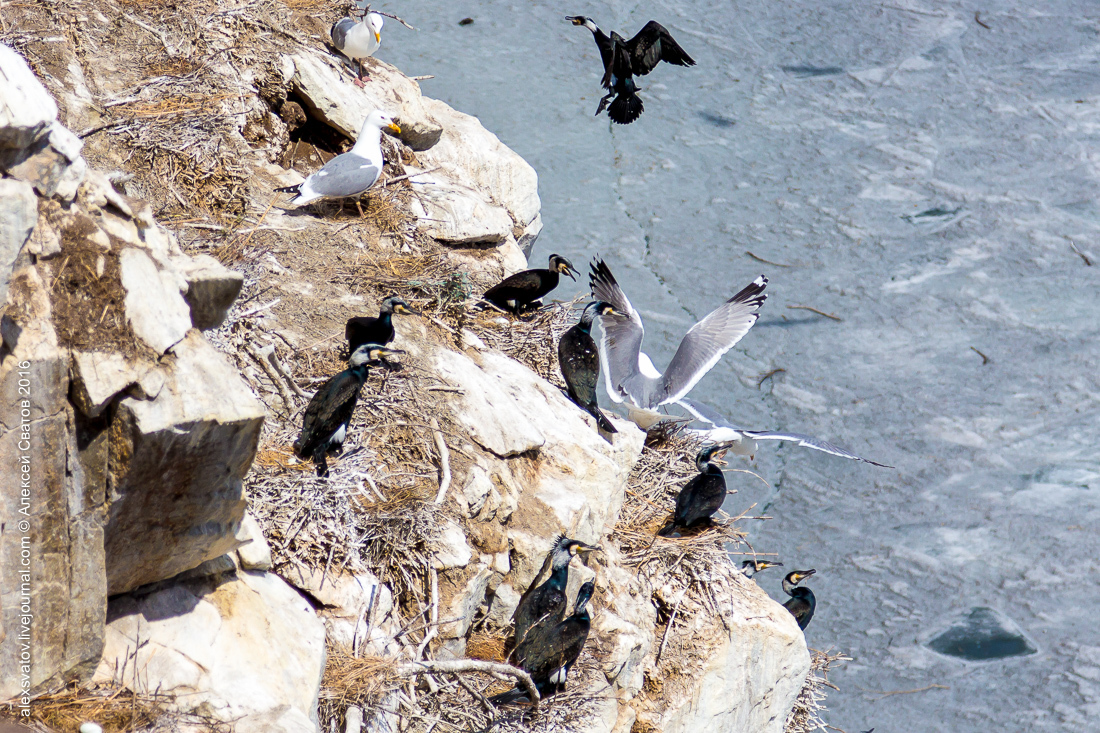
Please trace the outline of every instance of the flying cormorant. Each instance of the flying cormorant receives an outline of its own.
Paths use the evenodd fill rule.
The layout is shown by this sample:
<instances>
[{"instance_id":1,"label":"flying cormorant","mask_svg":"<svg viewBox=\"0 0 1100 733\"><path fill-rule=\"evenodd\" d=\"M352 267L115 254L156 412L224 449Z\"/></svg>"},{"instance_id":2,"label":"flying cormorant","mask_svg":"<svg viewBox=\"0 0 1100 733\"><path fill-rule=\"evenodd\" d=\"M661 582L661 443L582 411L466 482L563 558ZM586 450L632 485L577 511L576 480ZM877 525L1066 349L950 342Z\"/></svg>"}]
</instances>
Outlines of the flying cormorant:
<instances>
[{"instance_id":1,"label":"flying cormorant","mask_svg":"<svg viewBox=\"0 0 1100 733\"><path fill-rule=\"evenodd\" d=\"M293 445L294 453L301 459L310 458L315 462L319 477L328 474L327 453L340 451L363 385L370 367L384 363L383 358L405 352L386 348L377 344L363 344L349 358L350 367L334 376L321 385L310 401L304 414L302 431Z\"/></svg>"},{"instance_id":2,"label":"flying cormorant","mask_svg":"<svg viewBox=\"0 0 1100 733\"><path fill-rule=\"evenodd\" d=\"M815 574L817 570L812 569L804 571L794 571L788 574L782 582L782 587L785 593L792 597L783 605L795 618L800 629L805 629L813 617L816 605L816 600L812 591L805 587L797 587L801 581Z\"/></svg>"},{"instance_id":3,"label":"flying cormorant","mask_svg":"<svg viewBox=\"0 0 1100 733\"><path fill-rule=\"evenodd\" d=\"M302 183L286 187L276 188L275 192L296 193L295 198L289 203L294 206L301 206L323 198L356 198L376 183L381 174L384 163L380 144L382 128L389 129L399 134L401 130L390 115L376 109L365 120L358 138L350 151L336 156L323 165L321 169L309 175Z\"/></svg>"},{"instance_id":4,"label":"flying cormorant","mask_svg":"<svg viewBox=\"0 0 1100 733\"><path fill-rule=\"evenodd\" d=\"M710 525L712 515L720 509L726 496L726 483L720 466L727 463L721 460L728 447L720 444L702 449L697 456L696 464L700 474L691 479L682 489L678 496L673 520L657 533L661 536L668 536L674 529L686 529L701 525Z\"/></svg>"},{"instance_id":5,"label":"flying cormorant","mask_svg":"<svg viewBox=\"0 0 1100 733\"><path fill-rule=\"evenodd\" d=\"M598 259L591 265L590 288L595 299L612 305L611 312L599 314L603 333L600 346L600 356L609 396L617 403L627 401L634 421L660 418L654 411L658 406L676 402L685 396L725 353L747 333L759 316L758 312L767 297L764 293L768 280L762 275L692 327L684 337L664 374L658 372L647 355L641 351L644 329L640 315L633 307L605 263Z\"/></svg>"},{"instance_id":6,"label":"flying cormorant","mask_svg":"<svg viewBox=\"0 0 1100 733\"><path fill-rule=\"evenodd\" d=\"M359 346L369 343L385 345L392 341L395 336L395 329L392 322L392 314L399 314L422 315L419 311L412 309L402 298L395 296L387 297L382 303L378 317L363 316L350 318L346 323L345 334L347 340L349 353L353 353Z\"/></svg>"},{"instance_id":7,"label":"flying cormorant","mask_svg":"<svg viewBox=\"0 0 1100 733\"><path fill-rule=\"evenodd\" d=\"M530 674L541 696L551 695L564 689L567 682L568 674L582 651L590 630L590 615L586 607L595 589L594 579L584 583L578 591L573 614L555 625L529 635L524 644L516 648L514 654L515 664ZM517 689L491 698L495 704L515 701L526 696L525 690Z\"/></svg>"},{"instance_id":8,"label":"flying cormorant","mask_svg":"<svg viewBox=\"0 0 1100 733\"><path fill-rule=\"evenodd\" d=\"M369 57L380 47L380 34L384 21L383 15L371 12L357 22L349 17L342 18L331 27L330 34L336 48L349 58L357 62L358 68L358 75L354 82L357 87L364 87L363 81L364 77L369 80L369 76L363 76L362 59Z\"/></svg>"},{"instance_id":9,"label":"flying cormorant","mask_svg":"<svg viewBox=\"0 0 1100 733\"><path fill-rule=\"evenodd\" d=\"M765 560L758 560L754 562L753 560L746 560L742 563L741 572L748 578L753 578L755 574L763 570L774 567L780 567L784 564L780 562L773 562Z\"/></svg>"},{"instance_id":10,"label":"flying cormorant","mask_svg":"<svg viewBox=\"0 0 1100 733\"><path fill-rule=\"evenodd\" d=\"M566 19L576 26L583 26L591 31L601 56L605 72L600 84L610 92L600 100L596 115L600 114L606 106L611 121L621 124L628 124L636 120L643 111L642 101L637 95L638 90L632 77L636 75L648 75L661 61L682 66L692 66L696 63L676 42L666 28L652 19L632 39L627 40L614 31L608 37L590 18L583 16L567 16Z\"/></svg>"},{"instance_id":11,"label":"flying cormorant","mask_svg":"<svg viewBox=\"0 0 1100 733\"><path fill-rule=\"evenodd\" d=\"M503 310L510 311L517 314L527 309L536 301L557 287L562 272L574 280L576 271L569 261L556 254L550 254L549 259L549 269L533 269L520 272L512 275L487 291L482 297Z\"/></svg>"},{"instance_id":12,"label":"flying cormorant","mask_svg":"<svg viewBox=\"0 0 1100 733\"><path fill-rule=\"evenodd\" d=\"M570 539L561 534L547 557L539 574L550 564L551 570L549 578L539 586L534 586L534 582L538 580L538 575L521 598L513 615L515 622L515 648L519 647L542 628L551 627L563 620L567 609L566 589L569 564L574 556L599 549L576 540Z\"/></svg>"},{"instance_id":13,"label":"flying cormorant","mask_svg":"<svg viewBox=\"0 0 1100 733\"><path fill-rule=\"evenodd\" d=\"M616 429L598 407L596 391L599 374L599 353L590 332L593 320L597 312L606 312L612 308L606 303L594 302L588 304L583 311L579 322L565 332L559 340L558 349L559 365L566 385L569 398L594 418L599 428L608 433L617 433Z\"/></svg>"}]
</instances>

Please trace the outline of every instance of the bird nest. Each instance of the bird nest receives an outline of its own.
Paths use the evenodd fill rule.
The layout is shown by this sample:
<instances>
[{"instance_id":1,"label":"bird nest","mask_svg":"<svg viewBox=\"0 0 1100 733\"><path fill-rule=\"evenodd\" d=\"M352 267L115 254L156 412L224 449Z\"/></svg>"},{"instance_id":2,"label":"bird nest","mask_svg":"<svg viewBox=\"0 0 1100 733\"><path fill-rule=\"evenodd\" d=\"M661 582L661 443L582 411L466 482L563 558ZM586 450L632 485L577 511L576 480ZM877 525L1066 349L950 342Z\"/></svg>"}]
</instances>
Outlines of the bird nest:
<instances>
[{"instance_id":1,"label":"bird nest","mask_svg":"<svg viewBox=\"0 0 1100 733\"><path fill-rule=\"evenodd\" d=\"M151 733L181 730L203 730L212 733L230 733L232 725L198 713L181 713L173 710L173 698L165 695L137 693L116 684L97 684L86 687L72 686L63 690L35 698L30 704L30 719L22 718L18 722L29 726L28 730L50 733L54 731L75 731L85 722L94 721L107 733L129 733L136 730ZM0 714L0 729L6 719Z\"/></svg>"},{"instance_id":2,"label":"bird nest","mask_svg":"<svg viewBox=\"0 0 1100 733\"><path fill-rule=\"evenodd\" d=\"M784 733L811 733L815 731L823 731L830 728L820 716L828 709L824 704L827 694L826 688L839 689L829 681L828 676L832 666L852 660L843 654L827 651L812 650L810 670L793 708L785 724Z\"/></svg>"},{"instance_id":3,"label":"bird nest","mask_svg":"<svg viewBox=\"0 0 1100 733\"><path fill-rule=\"evenodd\" d=\"M467 327L487 345L502 352L523 364L547 381L561 388L565 387L558 363L557 346L563 333L578 322L580 314L578 306L591 299L587 296L579 296L567 302L553 302L531 313L517 317L489 307L474 314Z\"/></svg>"}]
</instances>

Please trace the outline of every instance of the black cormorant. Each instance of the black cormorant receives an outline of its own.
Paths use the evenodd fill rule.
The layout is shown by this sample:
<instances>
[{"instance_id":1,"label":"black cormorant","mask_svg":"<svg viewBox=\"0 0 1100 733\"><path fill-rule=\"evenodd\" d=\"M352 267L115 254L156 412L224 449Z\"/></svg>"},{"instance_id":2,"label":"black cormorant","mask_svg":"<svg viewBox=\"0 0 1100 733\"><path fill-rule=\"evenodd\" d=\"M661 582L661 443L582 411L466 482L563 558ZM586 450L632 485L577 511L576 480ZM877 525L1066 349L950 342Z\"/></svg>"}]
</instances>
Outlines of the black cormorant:
<instances>
[{"instance_id":1,"label":"black cormorant","mask_svg":"<svg viewBox=\"0 0 1100 733\"><path fill-rule=\"evenodd\" d=\"M746 560L742 563L741 572L748 578L752 578L757 573L763 570L774 567L780 567L784 564L780 562L773 562L765 560Z\"/></svg>"},{"instance_id":2,"label":"black cormorant","mask_svg":"<svg viewBox=\"0 0 1100 733\"><path fill-rule=\"evenodd\" d=\"M350 318L346 323L345 334L348 344L348 353L353 353L361 345L371 343L385 346L395 338L395 329L392 322L392 314L399 314L422 315L419 311L412 309L402 298L395 296L387 297L382 303L378 317L363 316Z\"/></svg>"},{"instance_id":3,"label":"black cormorant","mask_svg":"<svg viewBox=\"0 0 1100 733\"><path fill-rule=\"evenodd\" d=\"M589 580L582 585L577 595L573 614L552 627L530 634L524 644L517 647L513 655L516 665L530 674L541 696L551 695L565 688L569 672L581 653L589 634L591 618L586 606L595 590L595 581ZM526 692L519 688L508 693L504 693L493 698L493 702L498 703L514 701L526 696Z\"/></svg>"},{"instance_id":4,"label":"black cormorant","mask_svg":"<svg viewBox=\"0 0 1100 733\"><path fill-rule=\"evenodd\" d=\"M563 620L567 609L566 588L568 580L568 569L572 558L580 553L586 553L598 549L576 540L570 539L563 534L558 538L549 554L539 574L550 564L551 570L550 577L543 583L536 587L533 583L538 580L538 575L521 598L514 613L515 627L515 648L519 647L542 628L551 627Z\"/></svg>"},{"instance_id":5,"label":"black cormorant","mask_svg":"<svg viewBox=\"0 0 1100 733\"><path fill-rule=\"evenodd\" d=\"M673 521L657 532L662 536L666 536L676 529L685 529L710 523L712 515L720 509L726 496L726 484L720 465L727 465L721 459L727 448L724 444L720 444L705 448L698 454L696 462L700 474L689 481L678 494Z\"/></svg>"},{"instance_id":6,"label":"black cormorant","mask_svg":"<svg viewBox=\"0 0 1100 733\"><path fill-rule=\"evenodd\" d=\"M326 453L340 451L363 385L370 367L383 363L385 357L405 352L385 348L377 344L363 344L349 358L350 367L334 376L320 386L310 401L304 414L302 431L293 445L294 453L301 459L311 458L317 466L317 475L327 476L328 470Z\"/></svg>"},{"instance_id":7,"label":"black cormorant","mask_svg":"<svg viewBox=\"0 0 1100 733\"><path fill-rule=\"evenodd\" d=\"M482 297L503 310L510 311L517 314L526 309L534 302L553 290L558 285L560 273L564 273L574 280L576 271L569 261L555 253L549 256L549 269L533 269L520 272L512 275L487 291Z\"/></svg>"},{"instance_id":8,"label":"black cormorant","mask_svg":"<svg viewBox=\"0 0 1100 733\"><path fill-rule=\"evenodd\" d=\"M784 592L792 597L783 605L795 618L800 629L804 630L812 618L816 607L816 598L809 588L797 586L801 581L815 574L817 570L811 569L804 571L793 571L784 578L782 585Z\"/></svg>"},{"instance_id":9,"label":"black cormorant","mask_svg":"<svg viewBox=\"0 0 1100 733\"><path fill-rule=\"evenodd\" d=\"M590 332L593 320L597 312L602 313L612 309L608 303L594 302L588 304L583 311L579 322L565 332L559 340L558 349L559 365L566 385L569 398L594 418L599 428L609 433L617 433L616 429L598 407L596 391L599 374L599 353Z\"/></svg>"},{"instance_id":10,"label":"black cormorant","mask_svg":"<svg viewBox=\"0 0 1100 733\"><path fill-rule=\"evenodd\" d=\"M666 28L652 19L631 39L627 40L614 31L608 37L590 18L582 16L566 16L567 20L577 26L584 26L591 31L600 53L605 72L600 84L610 92L602 98L596 112L597 116L606 106L611 120L620 124L628 124L636 120L643 111L643 105L632 76L648 75L661 61L682 66L692 66L696 63L676 42Z\"/></svg>"}]
</instances>

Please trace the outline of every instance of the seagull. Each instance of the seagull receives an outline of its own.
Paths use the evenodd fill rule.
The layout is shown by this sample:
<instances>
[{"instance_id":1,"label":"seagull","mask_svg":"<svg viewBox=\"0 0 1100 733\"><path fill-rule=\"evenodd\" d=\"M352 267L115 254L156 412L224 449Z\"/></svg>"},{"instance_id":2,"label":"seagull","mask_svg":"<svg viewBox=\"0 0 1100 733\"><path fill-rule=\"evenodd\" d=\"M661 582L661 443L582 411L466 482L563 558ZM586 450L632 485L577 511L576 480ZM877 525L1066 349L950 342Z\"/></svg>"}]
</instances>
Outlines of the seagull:
<instances>
[{"instance_id":1,"label":"seagull","mask_svg":"<svg viewBox=\"0 0 1100 733\"><path fill-rule=\"evenodd\" d=\"M368 116L352 149L331 159L319 170L311 174L300 184L275 189L276 192L296 193L296 197L290 203L294 206L301 206L323 198L356 198L376 183L381 174L384 163L380 145L382 128L388 129L399 134L401 130L390 115L380 110L375 110Z\"/></svg>"},{"instance_id":2,"label":"seagull","mask_svg":"<svg viewBox=\"0 0 1100 733\"><path fill-rule=\"evenodd\" d=\"M590 18L583 16L567 16L566 19L576 26L582 26L591 31L601 56L605 72L600 84L610 92L601 99L595 115L599 115L607 107L610 120L619 124L628 124L636 120L644 110L633 79L634 75L648 75L661 61L682 66L692 66L696 63L677 43L666 28L652 19L631 39L627 40L614 31L608 37Z\"/></svg>"},{"instance_id":3,"label":"seagull","mask_svg":"<svg viewBox=\"0 0 1100 733\"><path fill-rule=\"evenodd\" d=\"M801 447L808 448L846 459L858 461L885 468L893 467L866 459L829 442L803 434L783 431L760 431L746 430L734 427L731 422L715 410L699 402L685 397L676 402L698 421L710 425L710 428L688 428L685 432L709 441L719 442L727 446L732 452L752 457L756 454L758 440L785 441L792 442Z\"/></svg>"},{"instance_id":4,"label":"seagull","mask_svg":"<svg viewBox=\"0 0 1100 733\"><path fill-rule=\"evenodd\" d=\"M593 297L612 306L599 314L602 331L600 354L608 394L615 403L627 403L631 419L648 428L642 421L648 412L650 424L660 417L654 409L681 400L717 362L732 347L746 334L759 317L758 312L767 296L763 293L768 281L763 274L692 327L684 337L664 374L658 372L647 355L640 350L645 331L640 316L632 306L605 263L598 258L591 266L590 287Z\"/></svg>"},{"instance_id":5,"label":"seagull","mask_svg":"<svg viewBox=\"0 0 1100 733\"><path fill-rule=\"evenodd\" d=\"M371 12L358 22L348 17L343 18L331 26L330 33L334 46L349 58L357 62L359 74L354 83L360 88L364 87L363 81L364 77L369 80L369 76L363 76L362 59L372 56L380 46L380 34L384 21L383 15Z\"/></svg>"}]
</instances>

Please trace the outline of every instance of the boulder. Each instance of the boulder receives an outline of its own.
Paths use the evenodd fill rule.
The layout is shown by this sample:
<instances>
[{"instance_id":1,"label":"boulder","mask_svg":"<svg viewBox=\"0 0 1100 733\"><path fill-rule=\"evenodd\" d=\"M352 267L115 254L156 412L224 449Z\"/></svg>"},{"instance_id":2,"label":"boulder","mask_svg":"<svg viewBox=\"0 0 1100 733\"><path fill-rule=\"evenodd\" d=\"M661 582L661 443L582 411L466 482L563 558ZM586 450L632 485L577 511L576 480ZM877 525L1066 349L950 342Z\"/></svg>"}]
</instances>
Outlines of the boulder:
<instances>
[{"instance_id":1,"label":"boulder","mask_svg":"<svg viewBox=\"0 0 1100 733\"><path fill-rule=\"evenodd\" d=\"M259 524L251 513L246 513L235 538L241 543L237 550L237 554L240 565L244 570L266 571L272 568L272 558L269 544L263 534Z\"/></svg>"},{"instance_id":2,"label":"boulder","mask_svg":"<svg viewBox=\"0 0 1100 733\"><path fill-rule=\"evenodd\" d=\"M153 369L153 365L143 360L133 359L115 352L89 352L73 350L73 372L74 384L73 397L76 405L84 415L94 418L99 416L114 397L129 387L138 383Z\"/></svg>"},{"instance_id":3,"label":"boulder","mask_svg":"<svg viewBox=\"0 0 1100 733\"><path fill-rule=\"evenodd\" d=\"M0 148L21 149L30 146L56 119L58 110L54 100L39 81L21 56L7 46L0 44Z\"/></svg>"},{"instance_id":4,"label":"boulder","mask_svg":"<svg viewBox=\"0 0 1100 733\"><path fill-rule=\"evenodd\" d=\"M411 200L411 210L421 221L421 229L433 238L450 245L499 244L511 235L514 224L506 208L493 203L478 190L462 184L453 182L443 176L426 173L415 177L417 196ZM412 172L417 170L408 165L405 170Z\"/></svg>"},{"instance_id":5,"label":"boulder","mask_svg":"<svg viewBox=\"0 0 1100 733\"><path fill-rule=\"evenodd\" d=\"M246 721L243 730L316 731L315 714L325 656L325 628L306 600L285 582L272 574L243 572L222 582L194 581L173 584L142 596L123 595L111 600L103 655L94 680L125 685L142 694L165 693L174 698L173 706L184 712L199 709L225 722Z\"/></svg>"},{"instance_id":6,"label":"boulder","mask_svg":"<svg viewBox=\"0 0 1100 733\"><path fill-rule=\"evenodd\" d=\"M135 334L160 355L180 341L191 327L190 309L181 294L174 276L161 270L147 253L135 247L126 247L119 253L119 265L122 284L126 292L124 301L127 319Z\"/></svg>"},{"instance_id":7,"label":"boulder","mask_svg":"<svg viewBox=\"0 0 1100 733\"><path fill-rule=\"evenodd\" d=\"M193 257L177 257L172 260L188 283L184 298L190 310L190 320L193 327L203 330L216 329L223 323L229 310L240 293L244 283L243 274L227 269L211 256L200 254Z\"/></svg>"},{"instance_id":8,"label":"boulder","mask_svg":"<svg viewBox=\"0 0 1100 733\"><path fill-rule=\"evenodd\" d=\"M6 150L0 156L0 165L12 176L32 184L39 194L45 197L56 197L67 202L72 201L88 170L85 160L81 157L82 141L57 121L49 129L49 133L40 137L27 148Z\"/></svg>"},{"instance_id":9,"label":"boulder","mask_svg":"<svg viewBox=\"0 0 1100 733\"><path fill-rule=\"evenodd\" d=\"M161 367L166 381L154 400L128 396L120 400L110 427L112 493L106 541L107 572L111 594L122 593L144 584L166 579L234 549L240 544L235 535L244 514L242 480L254 457L265 411L227 359L193 330L175 346Z\"/></svg>"},{"instance_id":10,"label":"boulder","mask_svg":"<svg viewBox=\"0 0 1100 733\"><path fill-rule=\"evenodd\" d=\"M20 251L32 234L38 219L37 198L32 187L26 183L11 179L0 179L0 306L6 299L13 266Z\"/></svg>"}]
</instances>

